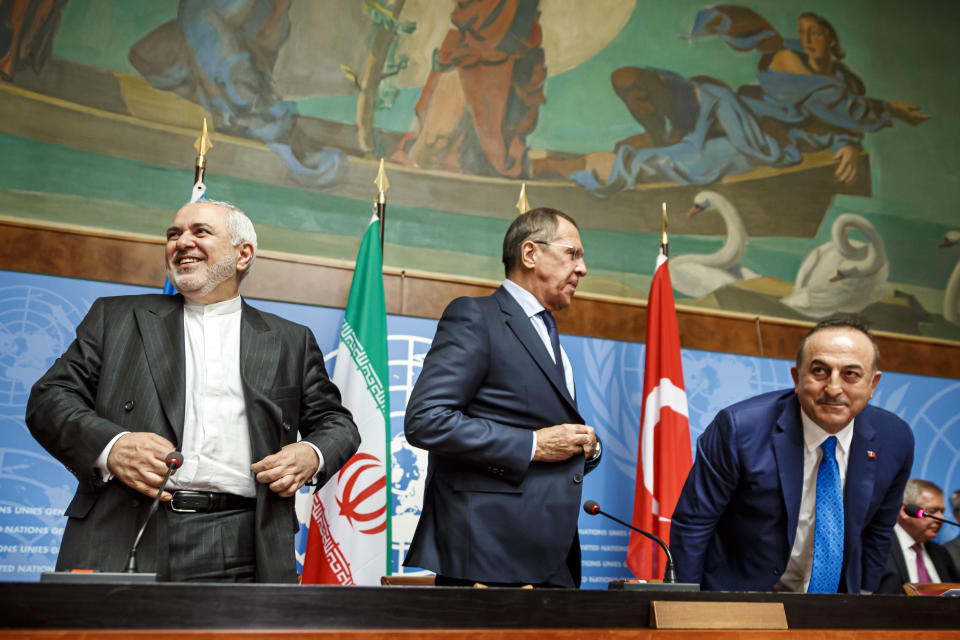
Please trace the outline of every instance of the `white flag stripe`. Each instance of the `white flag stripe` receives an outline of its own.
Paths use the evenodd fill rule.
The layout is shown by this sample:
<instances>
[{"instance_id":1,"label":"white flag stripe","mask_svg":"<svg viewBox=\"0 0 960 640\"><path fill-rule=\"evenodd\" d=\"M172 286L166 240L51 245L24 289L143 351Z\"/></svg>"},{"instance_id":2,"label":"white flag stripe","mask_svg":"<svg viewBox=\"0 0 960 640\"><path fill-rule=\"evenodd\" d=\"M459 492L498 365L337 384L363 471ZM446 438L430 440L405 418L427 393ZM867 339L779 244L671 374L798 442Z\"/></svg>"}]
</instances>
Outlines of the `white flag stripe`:
<instances>
[{"instance_id":1,"label":"white flag stripe","mask_svg":"<svg viewBox=\"0 0 960 640\"><path fill-rule=\"evenodd\" d=\"M385 574L386 558L385 532L372 535L358 535L357 530L374 523L351 523L349 519L340 515L336 497L341 484L333 479L324 487L322 499L327 508L327 516L330 530L350 564L351 574L356 585L379 585L380 577ZM370 391L364 373L346 348L341 348L332 379L341 391L344 405L350 409L362 437L358 453L368 453L382 460L384 453L383 436L385 425L380 407ZM370 510L386 505L379 501L366 508ZM379 492L377 496L385 497L385 492Z\"/></svg>"},{"instance_id":2,"label":"white flag stripe","mask_svg":"<svg viewBox=\"0 0 960 640\"><path fill-rule=\"evenodd\" d=\"M685 390L676 386L669 378L661 378L658 385L652 389L644 402L644 413L642 427L642 451L644 487L653 495L654 485L654 429L659 420L662 407L668 407L688 418L688 408Z\"/></svg>"},{"instance_id":3,"label":"white flag stripe","mask_svg":"<svg viewBox=\"0 0 960 640\"><path fill-rule=\"evenodd\" d=\"M655 272L665 263L669 260L664 253L662 249L661 249L657 257L655 268Z\"/></svg>"}]
</instances>

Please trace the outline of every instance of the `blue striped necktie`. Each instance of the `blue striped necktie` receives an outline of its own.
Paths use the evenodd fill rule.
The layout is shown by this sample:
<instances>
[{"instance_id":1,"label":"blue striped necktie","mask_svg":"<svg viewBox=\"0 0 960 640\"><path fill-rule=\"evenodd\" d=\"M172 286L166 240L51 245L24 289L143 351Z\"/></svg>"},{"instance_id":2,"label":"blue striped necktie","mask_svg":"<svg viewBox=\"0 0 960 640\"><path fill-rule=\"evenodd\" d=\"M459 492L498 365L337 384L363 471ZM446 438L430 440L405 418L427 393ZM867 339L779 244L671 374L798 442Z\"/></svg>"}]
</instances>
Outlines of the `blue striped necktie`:
<instances>
[{"instance_id":1,"label":"blue striped necktie","mask_svg":"<svg viewBox=\"0 0 960 640\"><path fill-rule=\"evenodd\" d=\"M838 438L831 436L824 441L821 446L823 453L817 472L814 547L812 567L808 593L837 593L843 561L844 541L844 508L841 481L835 453Z\"/></svg>"}]
</instances>

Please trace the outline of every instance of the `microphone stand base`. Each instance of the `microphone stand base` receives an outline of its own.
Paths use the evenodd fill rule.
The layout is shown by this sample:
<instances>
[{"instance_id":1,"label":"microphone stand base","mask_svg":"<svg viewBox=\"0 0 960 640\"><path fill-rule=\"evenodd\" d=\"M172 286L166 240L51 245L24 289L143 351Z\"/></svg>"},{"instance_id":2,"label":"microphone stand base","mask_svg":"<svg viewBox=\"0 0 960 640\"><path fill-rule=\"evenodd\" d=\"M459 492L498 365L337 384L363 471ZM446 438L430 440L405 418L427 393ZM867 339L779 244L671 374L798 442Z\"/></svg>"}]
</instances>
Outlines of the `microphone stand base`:
<instances>
[{"instance_id":1,"label":"microphone stand base","mask_svg":"<svg viewBox=\"0 0 960 640\"><path fill-rule=\"evenodd\" d=\"M654 582L643 582L634 580L622 579L616 579L608 582L608 590L630 590L656 592L700 592L700 585L696 583L676 583Z\"/></svg>"},{"instance_id":2,"label":"microphone stand base","mask_svg":"<svg viewBox=\"0 0 960 640\"><path fill-rule=\"evenodd\" d=\"M75 584L90 583L110 583L114 584L133 583L137 584L157 582L157 573L99 572L81 572L58 571L41 573L40 583L71 583Z\"/></svg>"}]
</instances>

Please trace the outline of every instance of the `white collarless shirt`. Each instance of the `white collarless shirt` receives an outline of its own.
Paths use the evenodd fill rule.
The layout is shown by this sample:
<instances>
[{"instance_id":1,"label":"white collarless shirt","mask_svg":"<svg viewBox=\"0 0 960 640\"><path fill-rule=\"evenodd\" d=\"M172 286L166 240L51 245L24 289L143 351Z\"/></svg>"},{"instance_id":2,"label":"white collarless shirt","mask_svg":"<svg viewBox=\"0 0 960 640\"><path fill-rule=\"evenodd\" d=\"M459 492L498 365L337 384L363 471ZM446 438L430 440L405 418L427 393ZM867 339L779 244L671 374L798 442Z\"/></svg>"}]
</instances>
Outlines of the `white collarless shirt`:
<instances>
[{"instance_id":1,"label":"white collarless shirt","mask_svg":"<svg viewBox=\"0 0 960 640\"><path fill-rule=\"evenodd\" d=\"M234 494L246 497L255 497L256 481L250 467L253 461L240 369L241 297L208 305L184 303L185 397L184 429L182 442L183 466L171 477L170 486L174 489L185 488Z\"/></svg>"},{"instance_id":2,"label":"white collarless shirt","mask_svg":"<svg viewBox=\"0 0 960 640\"><path fill-rule=\"evenodd\" d=\"M802 493L796 532L788 563L781 578L774 587L774 591L806 592L810 582L813 556L816 513L816 496L817 472L823 453L820 447L825 440L833 435L837 436L837 445L835 452L841 483L841 489L845 488L845 480L855 421L854 419L836 434L830 434L813 422L801 408L800 415L803 427L804 443Z\"/></svg>"}]
</instances>

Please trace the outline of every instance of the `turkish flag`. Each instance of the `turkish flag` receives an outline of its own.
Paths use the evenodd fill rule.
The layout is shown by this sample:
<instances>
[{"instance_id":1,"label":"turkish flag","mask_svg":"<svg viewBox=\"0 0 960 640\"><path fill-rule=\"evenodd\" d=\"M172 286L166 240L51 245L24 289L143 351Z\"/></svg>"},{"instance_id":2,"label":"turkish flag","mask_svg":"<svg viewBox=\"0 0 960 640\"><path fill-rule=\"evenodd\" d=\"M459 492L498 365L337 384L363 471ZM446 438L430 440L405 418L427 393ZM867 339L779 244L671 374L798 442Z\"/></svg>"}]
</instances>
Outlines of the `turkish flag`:
<instances>
[{"instance_id":1,"label":"turkish flag","mask_svg":"<svg viewBox=\"0 0 960 640\"><path fill-rule=\"evenodd\" d=\"M661 249L648 298L644 379L632 525L668 541L672 515L684 482L692 465L692 458L687 404L682 371L681 352L674 299L666 255ZM632 531L627 556L627 565L639 579L658 579L663 577L666 566L666 556L655 542Z\"/></svg>"}]
</instances>

